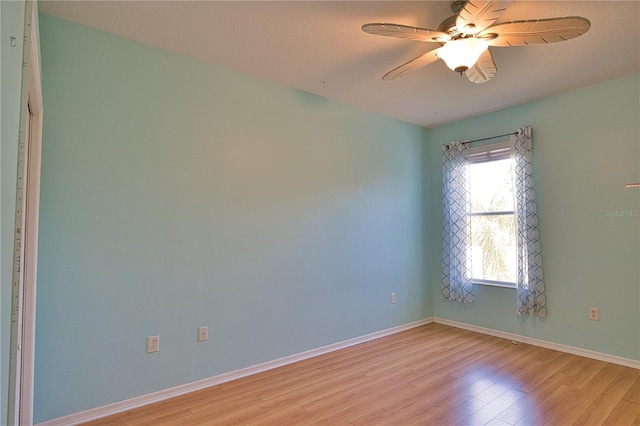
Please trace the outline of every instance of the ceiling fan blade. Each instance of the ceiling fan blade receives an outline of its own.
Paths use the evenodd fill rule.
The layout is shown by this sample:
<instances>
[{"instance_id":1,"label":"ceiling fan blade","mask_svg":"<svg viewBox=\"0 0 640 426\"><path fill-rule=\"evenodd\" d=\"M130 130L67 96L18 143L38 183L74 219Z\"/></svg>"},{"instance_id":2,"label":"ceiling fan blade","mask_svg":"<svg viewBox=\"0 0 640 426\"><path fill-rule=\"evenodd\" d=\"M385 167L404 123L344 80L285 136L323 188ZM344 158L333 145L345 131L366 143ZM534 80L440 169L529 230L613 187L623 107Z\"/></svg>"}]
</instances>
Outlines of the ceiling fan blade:
<instances>
[{"instance_id":1,"label":"ceiling fan blade","mask_svg":"<svg viewBox=\"0 0 640 426\"><path fill-rule=\"evenodd\" d=\"M436 53L441 49L438 48L419 56L404 64L394 69L383 76L382 80L393 80L408 74L416 70L434 62L439 59Z\"/></svg>"},{"instance_id":2,"label":"ceiling fan blade","mask_svg":"<svg viewBox=\"0 0 640 426\"><path fill-rule=\"evenodd\" d=\"M465 74L470 81L474 83L484 83L488 81L495 76L497 72L497 68L491 54L488 48L480 57L474 66L467 70Z\"/></svg>"},{"instance_id":3,"label":"ceiling fan blade","mask_svg":"<svg viewBox=\"0 0 640 426\"><path fill-rule=\"evenodd\" d=\"M466 34L475 34L491 26L500 16L509 5L511 0L500 1L482 0L469 0L458 13L456 21L456 26L459 32Z\"/></svg>"},{"instance_id":4,"label":"ceiling fan blade","mask_svg":"<svg viewBox=\"0 0 640 426\"><path fill-rule=\"evenodd\" d=\"M452 38L446 33L439 31L416 27L387 23L370 23L362 26L362 30L367 33L376 35L387 36L418 41L429 42L444 42L448 41Z\"/></svg>"},{"instance_id":5,"label":"ceiling fan blade","mask_svg":"<svg viewBox=\"0 0 640 426\"><path fill-rule=\"evenodd\" d=\"M572 16L567 17L533 20L517 21L504 23L493 26L481 32L477 37L485 39L490 46L516 46L523 45L552 43L559 42L575 38L585 33L589 30L591 23L585 18Z\"/></svg>"}]
</instances>

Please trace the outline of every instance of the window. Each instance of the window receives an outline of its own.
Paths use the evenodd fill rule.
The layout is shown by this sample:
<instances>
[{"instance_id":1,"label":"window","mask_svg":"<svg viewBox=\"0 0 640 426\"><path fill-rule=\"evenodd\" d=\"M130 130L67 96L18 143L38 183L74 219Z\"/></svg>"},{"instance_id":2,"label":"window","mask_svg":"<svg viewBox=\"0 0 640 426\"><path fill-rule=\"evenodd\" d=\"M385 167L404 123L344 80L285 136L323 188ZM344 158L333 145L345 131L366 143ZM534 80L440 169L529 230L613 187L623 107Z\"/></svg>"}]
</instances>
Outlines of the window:
<instances>
[{"instance_id":1,"label":"window","mask_svg":"<svg viewBox=\"0 0 640 426\"><path fill-rule=\"evenodd\" d=\"M515 286L516 278L516 224L513 187L513 161L510 156L510 146L508 141L469 149L469 197L470 204L469 221L471 250L467 255L471 257L471 278L474 283L510 286Z\"/></svg>"},{"instance_id":2,"label":"window","mask_svg":"<svg viewBox=\"0 0 640 426\"><path fill-rule=\"evenodd\" d=\"M441 294L443 298L462 303L474 303L474 283L516 288L516 311L519 315L546 316L546 300L538 222L534 173L532 130L531 126L525 126L510 134L509 141L470 149L470 142L452 141L442 145L442 189L443 223ZM507 135L481 139L493 139Z\"/></svg>"}]
</instances>

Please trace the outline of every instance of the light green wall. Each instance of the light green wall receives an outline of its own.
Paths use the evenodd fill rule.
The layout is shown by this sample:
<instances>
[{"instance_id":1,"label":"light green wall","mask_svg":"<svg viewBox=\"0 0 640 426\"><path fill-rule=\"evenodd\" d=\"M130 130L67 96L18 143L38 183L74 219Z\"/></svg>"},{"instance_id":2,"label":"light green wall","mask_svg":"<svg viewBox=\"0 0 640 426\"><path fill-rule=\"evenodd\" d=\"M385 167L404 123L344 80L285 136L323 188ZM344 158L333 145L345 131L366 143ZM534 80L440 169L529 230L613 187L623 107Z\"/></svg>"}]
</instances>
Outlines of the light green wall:
<instances>
[{"instance_id":1,"label":"light green wall","mask_svg":"<svg viewBox=\"0 0 640 426\"><path fill-rule=\"evenodd\" d=\"M25 14L25 1L0 1L1 60L0 67L0 89L1 109L0 136L1 140L0 153L1 168L0 211L0 362L1 366L0 401L0 424L5 424L7 420L11 315L11 301L15 215L17 164L18 139L20 116L20 101L22 81L23 38ZM16 36L15 47L11 47L10 38Z\"/></svg>"},{"instance_id":2,"label":"light green wall","mask_svg":"<svg viewBox=\"0 0 640 426\"><path fill-rule=\"evenodd\" d=\"M640 208L640 194L637 189L626 189L624 184L640 181L640 104L639 75L635 74L430 130L429 135L429 158L425 168L431 173L431 227L433 231L431 281L435 316L632 359L640 360L640 218L636 215ZM534 150L541 240L548 306L547 319L519 318L515 313L515 290L474 285L477 300L470 306L443 300L440 296L440 272L442 243L441 182L441 144L448 141L470 139L506 133L528 124L534 128ZM600 307L600 322L588 320L588 307Z\"/></svg>"},{"instance_id":3,"label":"light green wall","mask_svg":"<svg viewBox=\"0 0 640 426\"><path fill-rule=\"evenodd\" d=\"M423 129L305 93L43 15L40 24L43 71L44 119L38 283L35 421L41 421L186 383L431 316L431 293L427 287L428 265L423 253L423 211L422 160ZM145 354L146 337L160 335L160 353ZM209 326L209 342L196 343L196 328ZM397 304L389 304L389 292L397 293Z\"/></svg>"}]
</instances>

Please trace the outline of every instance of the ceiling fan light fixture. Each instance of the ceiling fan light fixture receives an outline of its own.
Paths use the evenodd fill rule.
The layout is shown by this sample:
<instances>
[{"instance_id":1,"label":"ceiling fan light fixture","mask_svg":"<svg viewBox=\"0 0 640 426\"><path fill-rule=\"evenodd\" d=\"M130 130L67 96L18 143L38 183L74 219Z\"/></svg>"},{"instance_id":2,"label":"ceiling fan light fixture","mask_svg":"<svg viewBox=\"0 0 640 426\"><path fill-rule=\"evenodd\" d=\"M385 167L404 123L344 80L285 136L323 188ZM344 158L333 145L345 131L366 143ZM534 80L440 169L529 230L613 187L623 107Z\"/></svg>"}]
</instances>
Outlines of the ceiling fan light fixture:
<instances>
[{"instance_id":1,"label":"ceiling fan light fixture","mask_svg":"<svg viewBox=\"0 0 640 426\"><path fill-rule=\"evenodd\" d=\"M451 69L461 74L475 65L480 56L488 47L487 42L481 39L473 37L451 40L438 50L438 57L444 60L447 66Z\"/></svg>"}]
</instances>

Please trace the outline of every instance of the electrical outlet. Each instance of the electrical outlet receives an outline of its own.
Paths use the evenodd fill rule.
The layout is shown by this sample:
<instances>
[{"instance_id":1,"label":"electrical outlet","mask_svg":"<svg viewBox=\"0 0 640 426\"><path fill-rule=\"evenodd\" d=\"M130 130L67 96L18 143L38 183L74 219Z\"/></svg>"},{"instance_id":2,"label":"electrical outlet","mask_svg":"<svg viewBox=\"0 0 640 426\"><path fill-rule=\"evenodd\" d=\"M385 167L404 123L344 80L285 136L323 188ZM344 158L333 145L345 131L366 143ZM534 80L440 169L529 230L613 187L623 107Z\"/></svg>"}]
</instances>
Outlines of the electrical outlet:
<instances>
[{"instance_id":1,"label":"electrical outlet","mask_svg":"<svg viewBox=\"0 0 640 426\"><path fill-rule=\"evenodd\" d=\"M198 327L198 342L208 341L208 326Z\"/></svg>"},{"instance_id":2,"label":"electrical outlet","mask_svg":"<svg viewBox=\"0 0 640 426\"><path fill-rule=\"evenodd\" d=\"M394 293L390 293L390 303L393 304L396 302L396 294Z\"/></svg>"},{"instance_id":3,"label":"electrical outlet","mask_svg":"<svg viewBox=\"0 0 640 426\"><path fill-rule=\"evenodd\" d=\"M147 340L147 353L151 353L160 351L159 350L159 336L149 336Z\"/></svg>"},{"instance_id":4,"label":"electrical outlet","mask_svg":"<svg viewBox=\"0 0 640 426\"><path fill-rule=\"evenodd\" d=\"M589 309L589 319L592 320L598 321L599 319L599 308L591 307Z\"/></svg>"}]
</instances>

